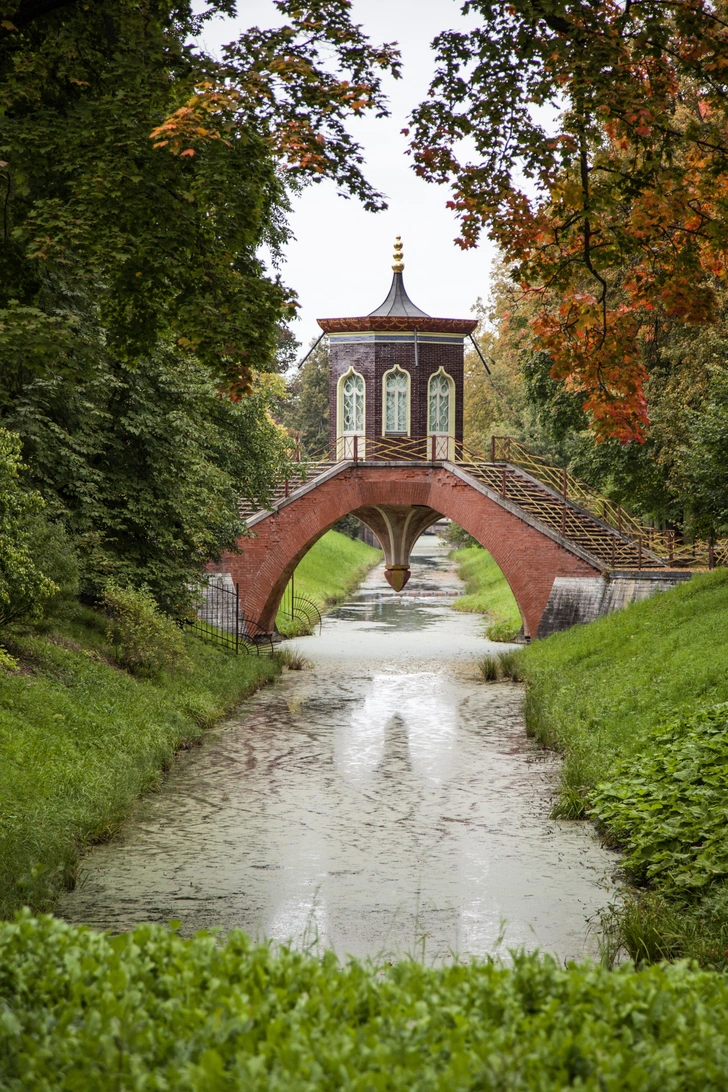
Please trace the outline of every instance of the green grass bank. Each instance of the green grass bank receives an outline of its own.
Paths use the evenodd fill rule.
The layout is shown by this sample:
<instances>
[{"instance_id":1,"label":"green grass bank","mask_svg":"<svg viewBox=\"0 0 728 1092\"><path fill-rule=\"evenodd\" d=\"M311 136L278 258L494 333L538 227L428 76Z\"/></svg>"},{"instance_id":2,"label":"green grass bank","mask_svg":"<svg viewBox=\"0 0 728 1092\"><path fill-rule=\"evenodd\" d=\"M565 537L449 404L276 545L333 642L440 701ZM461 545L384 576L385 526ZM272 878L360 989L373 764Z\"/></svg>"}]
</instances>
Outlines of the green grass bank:
<instances>
[{"instance_id":1,"label":"green grass bank","mask_svg":"<svg viewBox=\"0 0 728 1092\"><path fill-rule=\"evenodd\" d=\"M585 626L578 626L534 644L518 654L518 668L526 680L526 718L529 731L545 744L564 753L563 781L555 815L568 818L592 817L609 843L623 849L625 873L634 886L635 898L606 922L613 944L622 943L636 959L695 957L704 965L728 969L728 705L728 571L718 570Z\"/></svg>"},{"instance_id":2,"label":"green grass bank","mask_svg":"<svg viewBox=\"0 0 728 1092\"><path fill-rule=\"evenodd\" d=\"M72 927L53 919L24 916L0 925L0 1086L8 1092L96 1092L100 1089L279 1092L438 1092L519 1089L546 1092L572 1088L602 1092L674 1092L723 1090L728 1069L728 982L724 976L679 965L610 971L586 964L563 967L550 958L517 955L513 968L479 960L434 968L409 960L381 967L252 944L241 934L232 934L222 945L203 933L185 941L160 927L146 926L114 937Z\"/></svg>"},{"instance_id":3,"label":"green grass bank","mask_svg":"<svg viewBox=\"0 0 728 1092\"><path fill-rule=\"evenodd\" d=\"M319 539L303 558L295 571L295 595L306 597L314 602L322 613L327 609L343 601L351 594L373 566L381 560L382 552L361 541L332 530ZM276 622L279 631L286 636L295 636L305 631L305 625L298 619L293 619L282 608L278 614Z\"/></svg>"},{"instance_id":4,"label":"green grass bank","mask_svg":"<svg viewBox=\"0 0 728 1092\"><path fill-rule=\"evenodd\" d=\"M466 585L466 593L455 601L454 609L466 612L480 613L488 617L486 634L493 641L512 641L520 631L522 622L516 602L509 586L500 569L488 551L477 545L471 545L454 551L451 555L458 568L459 575Z\"/></svg>"},{"instance_id":5,"label":"green grass bank","mask_svg":"<svg viewBox=\"0 0 728 1092\"><path fill-rule=\"evenodd\" d=\"M156 783L177 749L196 743L208 728L281 670L277 661L264 656L237 656L207 645L190 636L184 639L192 667L143 680L115 666L112 649L107 643L105 618L81 607L73 620L53 634L15 633L7 644L20 663L19 672L0 671L0 918L25 904L37 909L51 909L60 890L73 880L79 856L87 845L112 836L127 815L136 797Z\"/></svg>"}]
</instances>

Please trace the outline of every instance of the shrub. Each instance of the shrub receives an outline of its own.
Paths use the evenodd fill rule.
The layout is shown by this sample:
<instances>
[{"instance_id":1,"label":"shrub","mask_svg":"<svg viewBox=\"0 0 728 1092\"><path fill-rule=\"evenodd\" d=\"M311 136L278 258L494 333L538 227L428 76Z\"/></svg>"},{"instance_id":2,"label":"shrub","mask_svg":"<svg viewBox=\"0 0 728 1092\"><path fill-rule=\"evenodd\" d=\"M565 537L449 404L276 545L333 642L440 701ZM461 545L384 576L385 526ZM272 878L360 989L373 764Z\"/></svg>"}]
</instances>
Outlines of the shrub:
<instances>
[{"instance_id":1,"label":"shrub","mask_svg":"<svg viewBox=\"0 0 728 1092\"><path fill-rule=\"evenodd\" d=\"M384 967L355 961L340 964L330 951L321 958L273 945L255 946L237 931L222 942L202 932L187 941L152 924L115 936L74 927L50 917L32 919L26 912L0 925L0 1085L7 1092L103 1092L119 1089L272 1092L370 1092L427 1092L491 1090L642 1090L646 1092L711 1092L725 1089L728 1066L728 980L721 974L697 971L684 964L610 970L585 963L562 966L553 958L514 953L512 968L484 959L429 968L411 959Z\"/></svg>"},{"instance_id":2,"label":"shrub","mask_svg":"<svg viewBox=\"0 0 728 1092\"><path fill-rule=\"evenodd\" d=\"M189 666L189 659L186 652L183 634L175 623L161 612L148 589L124 589L113 583L107 583L104 594L104 603L109 616L108 639L115 647L118 662L134 674L155 675L164 670L185 669Z\"/></svg>"},{"instance_id":3,"label":"shrub","mask_svg":"<svg viewBox=\"0 0 728 1092\"><path fill-rule=\"evenodd\" d=\"M521 654L520 650L505 651L499 655L500 666L503 677L515 682L519 682L523 680L523 672Z\"/></svg>"},{"instance_id":4,"label":"shrub","mask_svg":"<svg viewBox=\"0 0 728 1092\"><path fill-rule=\"evenodd\" d=\"M18 667L18 661L4 648L0 647L0 670L7 671L15 671Z\"/></svg>"}]
</instances>

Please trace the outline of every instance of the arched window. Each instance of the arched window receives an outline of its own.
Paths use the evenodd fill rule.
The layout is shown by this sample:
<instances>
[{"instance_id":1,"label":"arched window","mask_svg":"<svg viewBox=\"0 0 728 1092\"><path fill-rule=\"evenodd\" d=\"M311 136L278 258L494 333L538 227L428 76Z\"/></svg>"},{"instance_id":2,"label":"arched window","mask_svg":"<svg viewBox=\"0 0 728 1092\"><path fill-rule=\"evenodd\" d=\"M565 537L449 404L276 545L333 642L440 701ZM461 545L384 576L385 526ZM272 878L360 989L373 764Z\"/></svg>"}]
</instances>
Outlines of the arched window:
<instances>
[{"instance_id":1,"label":"arched window","mask_svg":"<svg viewBox=\"0 0 728 1092\"><path fill-rule=\"evenodd\" d=\"M364 458L365 450L365 422L366 418L365 399L365 382L363 376L351 368L338 381L337 428L337 458Z\"/></svg>"},{"instance_id":2,"label":"arched window","mask_svg":"<svg viewBox=\"0 0 728 1092\"><path fill-rule=\"evenodd\" d=\"M345 377L342 388L343 400L343 426L342 430L344 435L362 434L364 430L364 397L365 389L363 377L356 373L351 373Z\"/></svg>"},{"instance_id":3,"label":"arched window","mask_svg":"<svg viewBox=\"0 0 728 1092\"><path fill-rule=\"evenodd\" d=\"M384 374L384 433L389 434L407 434L409 430L409 416L410 382L409 375L398 366Z\"/></svg>"},{"instance_id":4,"label":"arched window","mask_svg":"<svg viewBox=\"0 0 728 1092\"><path fill-rule=\"evenodd\" d=\"M454 441L455 394L453 379L441 368L430 377L428 388L428 434L433 437L431 455L432 459L446 459L454 457L453 447Z\"/></svg>"},{"instance_id":5,"label":"arched window","mask_svg":"<svg viewBox=\"0 0 728 1092\"><path fill-rule=\"evenodd\" d=\"M437 435L448 435L450 431L451 380L441 371L431 377L429 383L429 433Z\"/></svg>"}]
</instances>

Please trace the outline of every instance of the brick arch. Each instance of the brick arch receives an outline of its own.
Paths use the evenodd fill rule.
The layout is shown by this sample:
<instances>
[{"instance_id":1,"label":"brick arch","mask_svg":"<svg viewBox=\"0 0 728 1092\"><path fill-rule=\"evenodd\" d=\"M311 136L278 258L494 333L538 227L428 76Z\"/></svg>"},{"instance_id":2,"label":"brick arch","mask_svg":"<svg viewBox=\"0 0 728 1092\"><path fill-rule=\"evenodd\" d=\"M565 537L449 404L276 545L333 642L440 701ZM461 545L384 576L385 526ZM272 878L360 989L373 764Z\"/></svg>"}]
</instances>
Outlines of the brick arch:
<instances>
[{"instance_id":1,"label":"brick arch","mask_svg":"<svg viewBox=\"0 0 728 1092\"><path fill-rule=\"evenodd\" d=\"M445 465L437 467L414 465L345 465L294 492L274 513L259 516L250 523L254 537L239 539L239 553L226 555L214 569L230 573L239 586L244 613L272 632L282 595L295 568L314 543L340 519L362 505L403 504L427 505L460 525L491 553L511 588L519 608L527 637L535 635L556 576L595 576L598 572L554 537L546 534L499 502L462 479Z\"/></svg>"}]
</instances>

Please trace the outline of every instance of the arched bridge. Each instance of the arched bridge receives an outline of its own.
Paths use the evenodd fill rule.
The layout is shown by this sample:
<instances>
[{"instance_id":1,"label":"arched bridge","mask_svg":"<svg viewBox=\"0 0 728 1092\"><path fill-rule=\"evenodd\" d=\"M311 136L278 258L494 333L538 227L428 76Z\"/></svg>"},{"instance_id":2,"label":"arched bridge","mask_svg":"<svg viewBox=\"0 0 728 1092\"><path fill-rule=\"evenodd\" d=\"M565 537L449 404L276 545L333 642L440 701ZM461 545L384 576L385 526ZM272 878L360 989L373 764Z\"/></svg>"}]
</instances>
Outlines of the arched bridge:
<instances>
[{"instance_id":1,"label":"arched bridge","mask_svg":"<svg viewBox=\"0 0 728 1092\"><path fill-rule=\"evenodd\" d=\"M240 553L225 555L213 571L229 573L239 587L244 613L269 632L275 629L275 618L284 591L298 563L314 543L341 518L353 512L374 531L384 549L389 581L398 591L408 576L409 550L425 528L443 515L460 525L491 553L512 589L522 617L526 640L590 619L662 587L670 586L690 576L692 570L728 560L728 545L684 544L672 533L649 528L559 468L552 467L512 439L494 437L489 458L476 456L457 443L443 460L422 445L367 444L366 458L302 463L291 478L281 484L269 509L245 512L251 536L239 540Z\"/></svg>"}]
</instances>

